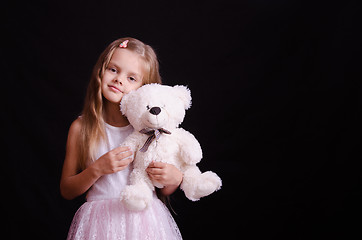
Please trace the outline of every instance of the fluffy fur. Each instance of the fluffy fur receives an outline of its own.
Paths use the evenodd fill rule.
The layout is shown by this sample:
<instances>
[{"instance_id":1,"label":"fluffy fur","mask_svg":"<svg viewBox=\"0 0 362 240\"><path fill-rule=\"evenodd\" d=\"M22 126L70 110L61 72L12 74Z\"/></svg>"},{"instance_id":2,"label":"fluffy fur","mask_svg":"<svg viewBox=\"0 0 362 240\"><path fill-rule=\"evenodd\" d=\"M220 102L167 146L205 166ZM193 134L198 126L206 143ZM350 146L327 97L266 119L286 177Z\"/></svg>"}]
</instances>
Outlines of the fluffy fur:
<instances>
[{"instance_id":1,"label":"fluffy fur","mask_svg":"<svg viewBox=\"0 0 362 240\"><path fill-rule=\"evenodd\" d=\"M130 176L130 183L121 194L121 200L129 210L142 210L151 204L154 186L162 188L163 186L156 182L152 182L149 178L145 170L152 161L158 161L172 164L178 168L184 174L181 188L190 200L195 201L220 189L222 183L220 178L214 173L210 171L202 173L196 165L202 158L202 151L199 143L191 133L179 127L185 116L185 112L191 105L191 97L190 90L184 86L176 86L172 87L158 84L147 84L124 96L121 102L121 111L128 119L130 123L134 128L134 132L128 137L122 145L131 147L132 151L135 153L133 165L133 170ZM154 139L146 152L139 151L147 140L149 136L139 131L145 128L158 129L162 128L171 132L171 134L166 134L162 133L158 140ZM153 107L158 107L161 111L157 114L150 112Z\"/></svg>"}]
</instances>

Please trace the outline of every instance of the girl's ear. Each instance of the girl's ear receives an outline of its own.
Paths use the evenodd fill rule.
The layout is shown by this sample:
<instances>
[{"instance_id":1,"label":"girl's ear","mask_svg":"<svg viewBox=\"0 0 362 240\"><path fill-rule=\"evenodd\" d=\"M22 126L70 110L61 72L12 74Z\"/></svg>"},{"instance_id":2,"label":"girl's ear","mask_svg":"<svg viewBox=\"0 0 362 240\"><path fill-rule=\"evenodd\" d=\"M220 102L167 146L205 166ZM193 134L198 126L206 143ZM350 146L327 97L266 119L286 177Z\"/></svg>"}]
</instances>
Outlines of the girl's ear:
<instances>
[{"instance_id":1,"label":"girl's ear","mask_svg":"<svg viewBox=\"0 0 362 240\"><path fill-rule=\"evenodd\" d=\"M177 85L173 87L173 88L176 94L176 96L180 98L184 104L185 111L191 107L191 93L189 89L185 86L179 85Z\"/></svg>"}]
</instances>

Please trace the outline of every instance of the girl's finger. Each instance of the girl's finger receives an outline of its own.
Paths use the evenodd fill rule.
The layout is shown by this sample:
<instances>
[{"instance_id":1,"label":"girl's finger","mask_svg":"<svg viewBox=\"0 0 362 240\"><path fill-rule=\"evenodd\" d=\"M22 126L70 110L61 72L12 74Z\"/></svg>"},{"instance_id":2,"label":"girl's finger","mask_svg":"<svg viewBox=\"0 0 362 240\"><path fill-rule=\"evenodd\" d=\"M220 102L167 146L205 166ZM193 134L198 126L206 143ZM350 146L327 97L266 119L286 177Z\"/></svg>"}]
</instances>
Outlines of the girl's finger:
<instances>
[{"instance_id":1,"label":"girl's finger","mask_svg":"<svg viewBox=\"0 0 362 240\"><path fill-rule=\"evenodd\" d=\"M114 154L117 155L123 152L131 151L130 150L130 148L125 146L121 146L117 147L110 151Z\"/></svg>"},{"instance_id":2,"label":"girl's finger","mask_svg":"<svg viewBox=\"0 0 362 240\"><path fill-rule=\"evenodd\" d=\"M116 155L116 159L118 160L122 160L127 158L133 155L133 152L131 151L125 151L127 152L122 152Z\"/></svg>"},{"instance_id":3,"label":"girl's finger","mask_svg":"<svg viewBox=\"0 0 362 240\"><path fill-rule=\"evenodd\" d=\"M126 157L128 158L124 158L119 161L118 162L119 165L117 166L121 167L125 167L129 165L133 160L133 158L131 157Z\"/></svg>"},{"instance_id":4,"label":"girl's finger","mask_svg":"<svg viewBox=\"0 0 362 240\"><path fill-rule=\"evenodd\" d=\"M154 161L152 161L148 166L148 168L153 168L154 166Z\"/></svg>"},{"instance_id":5,"label":"girl's finger","mask_svg":"<svg viewBox=\"0 0 362 240\"><path fill-rule=\"evenodd\" d=\"M155 180L153 175L152 174L148 174L148 175L151 180Z\"/></svg>"},{"instance_id":6,"label":"girl's finger","mask_svg":"<svg viewBox=\"0 0 362 240\"><path fill-rule=\"evenodd\" d=\"M153 181L159 181L160 179L160 175L155 175L149 174L150 179Z\"/></svg>"},{"instance_id":7,"label":"girl's finger","mask_svg":"<svg viewBox=\"0 0 362 240\"><path fill-rule=\"evenodd\" d=\"M152 161L149 165L149 168L163 168L167 165L165 163Z\"/></svg>"},{"instance_id":8,"label":"girl's finger","mask_svg":"<svg viewBox=\"0 0 362 240\"><path fill-rule=\"evenodd\" d=\"M151 167L147 168L146 170L149 174L156 175L162 175L164 173L163 169L155 168L149 168Z\"/></svg>"}]
</instances>

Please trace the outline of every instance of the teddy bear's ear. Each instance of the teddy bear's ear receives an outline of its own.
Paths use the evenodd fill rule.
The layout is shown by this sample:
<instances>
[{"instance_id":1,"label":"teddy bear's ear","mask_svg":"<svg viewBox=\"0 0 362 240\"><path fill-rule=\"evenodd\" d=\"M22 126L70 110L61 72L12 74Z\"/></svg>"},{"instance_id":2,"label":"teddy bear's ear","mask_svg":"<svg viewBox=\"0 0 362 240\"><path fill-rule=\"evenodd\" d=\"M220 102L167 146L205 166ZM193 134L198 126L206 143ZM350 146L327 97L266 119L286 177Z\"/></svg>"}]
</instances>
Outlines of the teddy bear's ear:
<instances>
[{"instance_id":1,"label":"teddy bear's ear","mask_svg":"<svg viewBox=\"0 0 362 240\"><path fill-rule=\"evenodd\" d=\"M122 99L120 103L120 110L124 116L127 116L128 102L131 101L131 100L133 96L135 91L132 91L122 97Z\"/></svg>"},{"instance_id":2,"label":"teddy bear's ear","mask_svg":"<svg viewBox=\"0 0 362 240\"><path fill-rule=\"evenodd\" d=\"M189 89L185 86L179 85L177 85L173 87L176 93L176 96L180 98L184 104L185 111L191 107L191 93Z\"/></svg>"}]
</instances>

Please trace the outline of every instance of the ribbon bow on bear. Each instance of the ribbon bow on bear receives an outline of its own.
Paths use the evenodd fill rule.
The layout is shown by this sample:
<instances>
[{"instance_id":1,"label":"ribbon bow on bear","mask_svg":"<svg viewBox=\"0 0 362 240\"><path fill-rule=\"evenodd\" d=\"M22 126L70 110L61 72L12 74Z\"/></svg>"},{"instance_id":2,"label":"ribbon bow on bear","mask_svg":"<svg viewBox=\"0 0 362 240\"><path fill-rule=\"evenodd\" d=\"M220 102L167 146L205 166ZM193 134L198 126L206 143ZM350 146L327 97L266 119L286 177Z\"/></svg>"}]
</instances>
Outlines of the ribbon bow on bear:
<instances>
[{"instance_id":1,"label":"ribbon bow on bear","mask_svg":"<svg viewBox=\"0 0 362 240\"><path fill-rule=\"evenodd\" d=\"M171 134L171 132L167 130L162 128L158 129L145 128L139 131L139 132L144 134L149 135L149 136L142 148L138 151L142 152L146 152L148 149L148 148L154 139L158 140L162 133L169 134Z\"/></svg>"}]
</instances>

